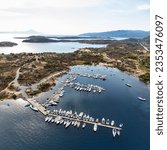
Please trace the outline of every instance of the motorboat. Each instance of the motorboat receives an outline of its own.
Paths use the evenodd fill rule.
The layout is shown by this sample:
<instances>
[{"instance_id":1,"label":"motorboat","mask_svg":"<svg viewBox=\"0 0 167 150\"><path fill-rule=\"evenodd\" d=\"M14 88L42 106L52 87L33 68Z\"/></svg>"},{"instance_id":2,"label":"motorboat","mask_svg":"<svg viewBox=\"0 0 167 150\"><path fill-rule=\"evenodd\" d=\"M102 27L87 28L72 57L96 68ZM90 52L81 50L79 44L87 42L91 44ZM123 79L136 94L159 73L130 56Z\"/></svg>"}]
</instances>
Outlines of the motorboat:
<instances>
[{"instance_id":1,"label":"motorboat","mask_svg":"<svg viewBox=\"0 0 167 150\"><path fill-rule=\"evenodd\" d=\"M82 128L85 128L86 127L86 123L85 122L82 124Z\"/></svg>"},{"instance_id":2,"label":"motorboat","mask_svg":"<svg viewBox=\"0 0 167 150\"><path fill-rule=\"evenodd\" d=\"M75 121L74 124L75 127L77 125L77 121Z\"/></svg>"},{"instance_id":3,"label":"motorboat","mask_svg":"<svg viewBox=\"0 0 167 150\"><path fill-rule=\"evenodd\" d=\"M105 124L105 118L102 118L102 124Z\"/></svg>"},{"instance_id":4,"label":"motorboat","mask_svg":"<svg viewBox=\"0 0 167 150\"><path fill-rule=\"evenodd\" d=\"M137 98L142 101L146 101L146 98L138 97Z\"/></svg>"},{"instance_id":5,"label":"motorboat","mask_svg":"<svg viewBox=\"0 0 167 150\"><path fill-rule=\"evenodd\" d=\"M38 108L34 107L36 106L30 105L30 108L34 111L38 112Z\"/></svg>"},{"instance_id":6,"label":"motorboat","mask_svg":"<svg viewBox=\"0 0 167 150\"><path fill-rule=\"evenodd\" d=\"M125 85L129 87L132 87L132 85L127 83Z\"/></svg>"},{"instance_id":7,"label":"motorboat","mask_svg":"<svg viewBox=\"0 0 167 150\"><path fill-rule=\"evenodd\" d=\"M63 124L64 120L62 118L60 121L60 124Z\"/></svg>"},{"instance_id":8,"label":"motorboat","mask_svg":"<svg viewBox=\"0 0 167 150\"><path fill-rule=\"evenodd\" d=\"M49 123L52 119L52 117L49 117L48 121Z\"/></svg>"},{"instance_id":9,"label":"motorboat","mask_svg":"<svg viewBox=\"0 0 167 150\"><path fill-rule=\"evenodd\" d=\"M67 120L67 122L65 126L67 128L70 126L71 122L72 121Z\"/></svg>"},{"instance_id":10,"label":"motorboat","mask_svg":"<svg viewBox=\"0 0 167 150\"><path fill-rule=\"evenodd\" d=\"M75 121L73 120L71 124L72 125L74 125Z\"/></svg>"},{"instance_id":11,"label":"motorboat","mask_svg":"<svg viewBox=\"0 0 167 150\"><path fill-rule=\"evenodd\" d=\"M52 124L55 120L56 119L52 118L51 122Z\"/></svg>"},{"instance_id":12,"label":"motorboat","mask_svg":"<svg viewBox=\"0 0 167 150\"><path fill-rule=\"evenodd\" d=\"M64 120L63 126L64 125L65 126L67 122L67 120Z\"/></svg>"},{"instance_id":13,"label":"motorboat","mask_svg":"<svg viewBox=\"0 0 167 150\"><path fill-rule=\"evenodd\" d=\"M79 129L80 123L80 121L77 122L77 126Z\"/></svg>"},{"instance_id":14,"label":"motorboat","mask_svg":"<svg viewBox=\"0 0 167 150\"><path fill-rule=\"evenodd\" d=\"M112 130L113 137L115 137L117 133L116 129L114 127Z\"/></svg>"},{"instance_id":15,"label":"motorboat","mask_svg":"<svg viewBox=\"0 0 167 150\"><path fill-rule=\"evenodd\" d=\"M95 133L97 130L97 123L95 123L93 129Z\"/></svg>"},{"instance_id":16,"label":"motorboat","mask_svg":"<svg viewBox=\"0 0 167 150\"><path fill-rule=\"evenodd\" d=\"M117 130L117 135L120 136L120 130Z\"/></svg>"},{"instance_id":17,"label":"motorboat","mask_svg":"<svg viewBox=\"0 0 167 150\"><path fill-rule=\"evenodd\" d=\"M45 122L47 122L49 118L48 115L45 119Z\"/></svg>"},{"instance_id":18,"label":"motorboat","mask_svg":"<svg viewBox=\"0 0 167 150\"><path fill-rule=\"evenodd\" d=\"M99 121L98 117L96 120L96 123L100 122Z\"/></svg>"},{"instance_id":19,"label":"motorboat","mask_svg":"<svg viewBox=\"0 0 167 150\"><path fill-rule=\"evenodd\" d=\"M106 125L109 125L110 124L110 120L108 118L106 121Z\"/></svg>"},{"instance_id":20,"label":"motorboat","mask_svg":"<svg viewBox=\"0 0 167 150\"><path fill-rule=\"evenodd\" d=\"M113 119L111 122L111 126L114 126L115 122Z\"/></svg>"},{"instance_id":21,"label":"motorboat","mask_svg":"<svg viewBox=\"0 0 167 150\"><path fill-rule=\"evenodd\" d=\"M123 124L120 124L119 126L120 128L123 127Z\"/></svg>"}]
</instances>

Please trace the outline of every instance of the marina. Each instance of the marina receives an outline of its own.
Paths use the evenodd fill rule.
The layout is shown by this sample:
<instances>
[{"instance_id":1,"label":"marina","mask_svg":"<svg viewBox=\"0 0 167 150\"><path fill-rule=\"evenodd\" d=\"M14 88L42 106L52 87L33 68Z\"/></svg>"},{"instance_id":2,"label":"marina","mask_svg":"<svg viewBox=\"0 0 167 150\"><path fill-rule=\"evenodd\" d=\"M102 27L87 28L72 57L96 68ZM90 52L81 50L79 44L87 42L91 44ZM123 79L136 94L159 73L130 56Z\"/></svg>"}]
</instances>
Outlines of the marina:
<instances>
[{"instance_id":1,"label":"marina","mask_svg":"<svg viewBox=\"0 0 167 150\"><path fill-rule=\"evenodd\" d=\"M72 110L67 111L60 108L59 110L57 109L52 110L48 109L50 105L51 106L58 107L60 101L63 96L64 96L65 90L64 88L67 87L73 89L77 91L81 91L93 93L100 93L106 90L102 87L94 84L83 84L79 82L73 82L79 78L77 77L85 77L95 79L101 79L106 80L107 75L102 75L98 74L98 75L93 74L93 75L86 73L85 74L81 73L70 72L66 78L60 82L61 86L53 93L53 95L48 98L45 102L41 104L36 101L37 100L32 99L28 99L29 105L32 110L41 112L45 117L45 122L51 123L55 123L55 124L64 126L66 128L70 127L68 126L73 126L79 128L80 126L83 130L87 125L87 124L92 125L94 133L95 132L97 132L98 128L98 127L102 127L111 129L113 137L117 135L119 136L121 132L123 125L121 122L119 125L116 125L115 121L110 119L105 119L103 116L101 119L92 117L82 112L78 113L76 111L72 113ZM141 97L136 97L140 100L144 101L145 99ZM132 87L132 85L128 83L124 84L129 87Z\"/></svg>"},{"instance_id":2,"label":"marina","mask_svg":"<svg viewBox=\"0 0 167 150\"><path fill-rule=\"evenodd\" d=\"M85 128L86 124L90 124L93 125L93 131L95 131L96 133L98 126L99 126L112 129L113 130L118 131L119 129L119 134L122 129L123 124L119 124L118 128L115 124L110 124L109 121L105 123L103 123L97 119L96 120L92 117L83 113L83 112L78 113L80 114L76 113L78 112L72 113L72 110L68 111L60 109L59 110L55 110L52 112L49 111L45 119L45 122L49 122L53 123L55 121L55 122L58 126L59 123L62 124L64 121L64 124L66 128L70 126L70 125L77 126L79 129L79 127L82 122L82 128ZM61 123L59 122L63 122ZM113 136L115 136L114 134ZM53 119L53 122L52 121Z\"/></svg>"},{"instance_id":3,"label":"marina","mask_svg":"<svg viewBox=\"0 0 167 150\"><path fill-rule=\"evenodd\" d=\"M46 110L45 107L41 106L43 105L41 104L36 101L32 99L30 99L26 100L30 103L30 108L35 111L40 112L45 116L45 122L49 122L53 123L55 122L58 126L58 124L62 124L64 121L64 124L66 128L70 126L71 125L79 127L82 122L82 128L85 128L87 123L93 125L93 131L95 132L97 131L97 127L99 126L112 129L120 132L122 129L123 124L120 124L118 128L111 120L111 125L108 118L105 124L104 120L106 120L103 117L101 123L97 118L96 120L92 117L81 112L78 114L77 112L73 113L72 114L72 110L68 111L60 109L59 110L55 110L52 112L49 111L51 110ZM114 133L113 136L115 137ZM113 134L113 131L112 132Z\"/></svg>"},{"instance_id":4,"label":"marina","mask_svg":"<svg viewBox=\"0 0 167 150\"><path fill-rule=\"evenodd\" d=\"M81 77L85 77L89 78L98 79L106 80L107 79L107 75L95 74L92 75L88 73L84 73L84 74L73 72L69 72L70 75L79 75Z\"/></svg>"},{"instance_id":5,"label":"marina","mask_svg":"<svg viewBox=\"0 0 167 150\"><path fill-rule=\"evenodd\" d=\"M52 87L52 89L39 95L39 96L27 99L30 103L15 101L3 101L4 105L0 106L1 108L0 127L4 129L5 132L1 132L1 145L5 145L5 150L8 145L16 149L35 150L39 148L39 144L41 149L60 149L64 150L71 149L77 150L93 149L99 150L112 147L112 149L121 149L136 150L147 149L149 146L149 122L149 89L146 85L136 78L118 70L113 68L112 69L99 66L76 66L71 68L71 72L79 72L82 74L87 73L91 74L95 73L107 75L107 79L105 81L98 79L77 76L77 75L71 75L65 74L57 80L56 85ZM68 86L64 86L64 81L69 78L74 78L73 82L78 82L86 85L90 84L99 85L105 89L101 94L94 94L93 92L77 91ZM69 112L73 114L78 115L78 119L63 115L56 114L56 109L58 112L61 108L63 113L63 111ZM48 103L55 98L58 99L57 105L52 105ZM121 130L112 130L111 125L121 128ZM30 108L30 104L39 109L38 112ZM132 88L128 88L125 84L126 82L134 86ZM143 102L137 99L139 96L147 100ZM9 142L7 145L3 144L8 137ZM111 72L116 75L110 77ZM81 121L78 121L80 116L82 116ZM96 131L96 121L98 121ZM79 144L70 144L74 142ZM124 77L124 81L120 80ZM130 144L134 142L134 146ZM87 148L83 148L85 144ZM82 121L84 116L85 121ZM76 80L74 76L78 78ZM60 93L63 93L62 97ZM8 103L11 106L7 106ZM43 142L46 140L47 138L47 142ZM64 91L64 93L60 90Z\"/></svg>"}]
</instances>

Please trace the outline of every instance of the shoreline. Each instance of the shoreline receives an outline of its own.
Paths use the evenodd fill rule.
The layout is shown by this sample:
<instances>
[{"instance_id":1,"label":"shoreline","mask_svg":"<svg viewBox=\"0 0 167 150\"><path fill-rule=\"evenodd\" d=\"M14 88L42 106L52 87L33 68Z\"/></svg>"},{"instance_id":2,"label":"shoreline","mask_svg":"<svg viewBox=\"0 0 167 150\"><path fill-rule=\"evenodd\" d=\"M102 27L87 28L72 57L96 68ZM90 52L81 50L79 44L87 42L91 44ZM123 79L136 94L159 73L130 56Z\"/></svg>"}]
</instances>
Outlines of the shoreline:
<instances>
[{"instance_id":1,"label":"shoreline","mask_svg":"<svg viewBox=\"0 0 167 150\"><path fill-rule=\"evenodd\" d=\"M4 93L8 98L2 99L0 101L4 101L5 99L9 100L10 99L14 99L12 100L18 99L20 98L24 100L25 99L30 98L36 96L37 96L42 93L47 91L53 86L56 84L58 78L62 75L68 72L66 71L68 70L64 70L62 71L53 73L46 77L41 80L39 80L41 81L30 86L24 86L20 85L20 84L16 86L17 85L13 85L14 90L9 89L10 85L14 83L14 80L16 80L16 77L13 81L12 80L9 84L4 90L0 91L0 94ZM36 89L34 90L38 90L38 86L45 84L46 83L50 84L49 85L48 89L45 91L40 91L35 95L30 97L30 93L26 91L28 90L26 89L29 89L35 86L36 86ZM16 98L12 98L12 95L16 95ZM20 90L18 91L15 89L19 88ZM20 69L19 67L18 71Z\"/></svg>"},{"instance_id":2,"label":"shoreline","mask_svg":"<svg viewBox=\"0 0 167 150\"><path fill-rule=\"evenodd\" d=\"M9 99L16 100L20 98L26 101L25 99L32 98L34 98L38 96L38 95L48 91L52 86L56 85L57 79L62 75L67 73L68 72L67 70L63 70L63 71L53 73L46 77L40 80L39 82L32 85L29 87L27 86L23 89L26 91L14 91L8 89L9 87L9 86L7 87L2 91L0 93L2 92L6 92L7 90L7 96L10 96L11 93L18 96L16 99L12 98L12 97L5 99L1 99L0 101L9 100ZM51 82L49 87L44 91L39 91L41 92L34 94L36 95L31 96L31 92L32 92L34 91L29 91L28 93L28 89L30 89L35 86L38 90L38 86L45 83L50 82L51 79L53 81ZM96 65L89 65L92 66L96 66L100 65L98 66L109 67L116 68L125 73L135 77L136 78L138 78L141 82L144 82L148 87L149 85L150 84L145 82L141 80L140 80L139 75L140 74L135 74L127 71L123 71L111 64L104 63L100 63ZM26 97L22 96L25 94L28 96ZM23 92L25 93L23 94L22 92ZM74 66L69 66L72 67ZM13 81L10 83L11 84ZM15 78L14 80L16 80ZM35 88L34 90L36 90ZM21 88L21 85L20 86Z\"/></svg>"}]
</instances>

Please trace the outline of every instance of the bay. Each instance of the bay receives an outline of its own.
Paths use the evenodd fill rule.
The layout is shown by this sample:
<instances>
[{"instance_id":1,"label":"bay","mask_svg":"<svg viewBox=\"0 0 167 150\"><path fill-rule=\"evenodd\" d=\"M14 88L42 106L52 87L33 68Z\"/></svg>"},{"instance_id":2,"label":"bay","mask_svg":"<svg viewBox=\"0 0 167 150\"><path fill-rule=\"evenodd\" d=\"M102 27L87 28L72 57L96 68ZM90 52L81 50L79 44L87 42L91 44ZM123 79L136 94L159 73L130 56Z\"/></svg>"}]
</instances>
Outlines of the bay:
<instances>
[{"instance_id":1,"label":"bay","mask_svg":"<svg viewBox=\"0 0 167 150\"><path fill-rule=\"evenodd\" d=\"M67 129L63 126L49 123L45 123L43 115L33 111L29 108L25 107L25 102L20 100L15 101L11 100L0 102L0 149L3 150L47 150L45 149L53 150L58 149L65 150L69 149L78 150L90 150L94 149L97 150L106 149L123 150L121 149L130 150L150 150L150 125L149 127L150 120L149 116L150 110L150 103L149 86L142 82L137 78L133 76L114 68L98 66L74 66L70 68L72 72L107 75L107 80L102 80L82 77L78 77L76 81L85 84L95 84L102 87L106 90L100 94L96 93L91 93L75 91L73 88L65 87L65 93L58 106L53 107L50 109L56 109L71 110L79 112L83 111L85 113L93 117L101 119L103 117L111 120L115 120L116 124L123 123L124 125L120 137L113 138L111 130L106 128L98 127L97 132L94 134L92 125L87 125L85 129L79 128L75 128L71 126ZM55 91L62 86L61 81L65 80L70 75L66 74L59 78L57 84L49 91L39 95L36 100L43 104L48 97L52 96ZM136 98L139 96L146 98L145 102L141 101ZM129 87L124 84L129 83L133 87Z\"/></svg>"},{"instance_id":2,"label":"bay","mask_svg":"<svg viewBox=\"0 0 167 150\"><path fill-rule=\"evenodd\" d=\"M2 53L6 54L15 53L20 53L24 52L31 53L36 53L51 52L64 53L73 52L79 49L80 48L93 47L95 48L104 47L107 45L101 44L88 44L76 42L60 42L54 43L56 42L50 43L30 43L22 42L23 39L17 39L13 37L28 37L32 35L26 34L0 34L0 41L9 41L14 42L18 44L17 46L9 47L0 47L0 54Z\"/></svg>"}]
</instances>

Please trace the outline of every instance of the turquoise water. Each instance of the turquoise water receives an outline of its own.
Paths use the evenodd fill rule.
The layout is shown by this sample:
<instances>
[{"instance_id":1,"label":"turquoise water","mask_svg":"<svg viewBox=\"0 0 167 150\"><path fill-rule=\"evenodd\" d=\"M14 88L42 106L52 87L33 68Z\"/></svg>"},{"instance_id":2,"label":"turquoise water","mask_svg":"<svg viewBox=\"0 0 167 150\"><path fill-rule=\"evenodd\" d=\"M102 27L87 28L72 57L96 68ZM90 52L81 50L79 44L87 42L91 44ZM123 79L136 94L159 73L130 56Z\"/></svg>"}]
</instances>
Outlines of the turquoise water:
<instances>
[{"instance_id":1,"label":"turquoise water","mask_svg":"<svg viewBox=\"0 0 167 150\"><path fill-rule=\"evenodd\" d=\"M33 111L29 107L24 107L25 103L20 101L4 101L0 103L0 150L47 150L45 149L53 150L57 149L64 150L100 150L104 149L125 150L150 150L150 125L149 127L150 120L149 116L150 110L150 102L149 87L135 77L127 74L117 69L97 66L77 66L71 67L71 71L83 73L98 74L107 75L107 80L102 80L82 77L78 77L75 82L95 84L96 84L106 89L101 94L95 93L80 92L68 87L65 87L65 93L57 107L56 105L53 109L57 109L61 108L67 110L71 110L79 112L83 111L93 117L101 119L103 117L115 120L116 124L123 123L124 125L120 137L113 138L111 130L106 128L98 127L97 132L94 134L92 125L87 125L85 129L75 127L71 126L67 129L63 126L49 123L45 123L44 118L41 114ZM63 84L59 81L62 81L70 75L63 75L58 81L56 86L49 91L38 96L37 100L41 103L45 102L47 98L51 96ZM146 101L144 102L137 99L138 96L145 97ZM130 88L125 85L126 83L130 83L133 86ZM8 102L11 106L6 106Z\"/></svg>"}]
</instances>

